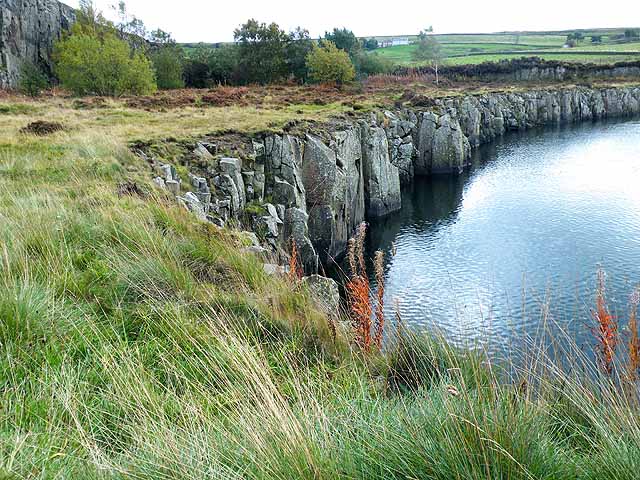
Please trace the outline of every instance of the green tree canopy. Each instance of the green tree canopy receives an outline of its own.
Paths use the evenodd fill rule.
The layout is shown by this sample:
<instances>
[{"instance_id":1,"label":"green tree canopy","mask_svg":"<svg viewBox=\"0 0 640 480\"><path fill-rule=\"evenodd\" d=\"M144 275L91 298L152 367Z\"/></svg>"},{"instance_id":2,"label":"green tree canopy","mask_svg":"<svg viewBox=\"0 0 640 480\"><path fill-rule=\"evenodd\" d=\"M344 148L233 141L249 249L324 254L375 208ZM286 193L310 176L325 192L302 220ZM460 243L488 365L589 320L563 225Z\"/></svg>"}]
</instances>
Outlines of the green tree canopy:
<instances>
[{"instance_id":1,"label":"green tree canopy","mask_svg":"<svg viewBox=\"0 0 640 480\"><path fill-rule=\"evenodd\" d=\"M364 39L362 43L363 48L366 50L374 50L378 48L379 47L379 43L377 39L373 38L368 38L370 39Z\"/></svg>"},{"instance_id":2,"label":"green tree canopy","mask_svg":"<svg viewBox=\"0 0 640 480\"><path fill-rule=\"evenodd\" d=\"M183 59L184 55L182 49L176 45L168 44L161 46L153 51L150 56L156 75L157 86L161 89L175 89L184 87L183 70Z\"/></svg>"},{"instance_id":3,"label":"green tree canopy","mask_svg":"<svg viewBox=\"0 0 640 480\"><path fill-rule=\"evenodd\" d=\"M290 38L276 23L266 24L252 19L234 31L234 38L239 48L239 79L244 83L256 83L265 84L281 80L287 77L288 73L285 50Z\"/></svg>"},{"instance_id":4,"label":"green tree canopy","mask_svg":"<svg viewBox=\"0 0 640 480\"><path fill-rule=\"evenodd\" d=\"M313 48L314 42L310 37L308 30L299 27L289 34L289 41L285 51L287 67L291 75L297 80L302 83L308 79L308 71L306 63L307 57Z\"/></svg>"},{"instance_id":5,"label":"green tree canopy","mask_svg":"<svg viewBox=\"0 0 640 480\"><path fill-rule=\"evenodd\" d=\"M56 43L54 56L56 72L62 85L78 95L94 94L98 95L117 96L124 94L147 94L155 91L156 86L152 64L142 52L134 52L129 44L116 36L113 32L102 29L93 30L84 28L83 25L75 24L72 28L71 33Z\"/></svg>"},{"instance_id":6,"label":"green tree canopy","mask_svg":"<svg viewBox=\"0 0 640 480\"><path fill-rule=\"evenodd\" d=\"M326 32L324 38L325 40L334 44L337 48L346 52L351 56L355 55L360 50L360 43L354 33L346 28L334 28L333 32Z\"/></svg>"},{"instance_id":7,"label":"green tree canopy","mask_svg":"<svg viewBox=\"0 0 640 480\"><path fill-rule=\"evenodd\" d=\"M307 67L309 71L309 77L312 81L319 82L334 82L340 84L346 83L352 81L355 77L355 70L352 62L346 51L338 49L332 42L327 41L323 41L321 46L314 45L312 50L307 57Z\"/></svg>"}]
</instances>

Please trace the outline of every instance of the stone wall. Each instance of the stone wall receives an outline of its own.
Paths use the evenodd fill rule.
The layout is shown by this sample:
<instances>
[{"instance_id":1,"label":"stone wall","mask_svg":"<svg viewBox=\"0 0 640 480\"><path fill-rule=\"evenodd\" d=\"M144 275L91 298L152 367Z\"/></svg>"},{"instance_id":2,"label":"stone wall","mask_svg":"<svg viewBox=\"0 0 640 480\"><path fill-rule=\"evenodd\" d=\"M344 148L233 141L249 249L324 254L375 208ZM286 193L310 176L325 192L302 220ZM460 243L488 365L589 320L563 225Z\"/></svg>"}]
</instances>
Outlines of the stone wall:
<instances>
[{"instance_id":1,"label":"stone wall","mask_svg":"<svg viewBox=\"0 0 640 480\"><path fill-rule=\"evenodd\" d=\"M21 66L24 61L28 61L38 65L51 76L52 71L51 56L54 43L64 30L68 29L75 19L75 13L72 8L55 0L0 0L0 88L11 88L16 87Z\"/></svg>"},{"instance_id":2,"label":"stone wall","mask_svg":"<svg viewBox=\"0 0 640 480\"><path fill-rule=\"evenodd\" d=\"M267 246L275 251L289 251L291 238L295 241L307 272L314 273L320 262L325 264L342 255L357 226L366 219L391 214L402 207L401 185L410 184L416 175L462 172L470 163L471 150L509 131L521 131L534 127L636 115L640 115L640 87L628 87L595 89L576 88L508 93L495 93L439 99L429 108L406 108L396 111L379 112L318 134L295 136L287 134L270 134L248 140L252 153L240 158L222 158L211 143L202 143L194 147L186 163L191 171L198 170L189 183L196 190L178 197L184 205L199 216L219 224L239 218L247 205L253 205L251 225ZM175 169L161 164L156 182L178 193L185 191L175 184Z\"/></svg>"}]
</instances>

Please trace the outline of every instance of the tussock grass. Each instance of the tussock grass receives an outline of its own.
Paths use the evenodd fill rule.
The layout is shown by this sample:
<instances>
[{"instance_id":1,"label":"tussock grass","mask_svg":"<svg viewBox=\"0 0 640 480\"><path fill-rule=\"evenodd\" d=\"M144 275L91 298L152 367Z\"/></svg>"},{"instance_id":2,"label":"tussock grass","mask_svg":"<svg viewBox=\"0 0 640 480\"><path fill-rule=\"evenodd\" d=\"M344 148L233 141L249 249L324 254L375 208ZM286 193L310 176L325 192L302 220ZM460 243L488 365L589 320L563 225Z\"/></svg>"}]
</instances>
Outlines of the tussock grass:
<instances>
[{"instance_id":1,"label":"tussock grass","mask_svg":"<svg viewBox=\"0 0 640 480\"><path fill-rule=\"evenodd\" d=\"M615 364L610 376L578 350L566 353L576 364L566 369L536 350L531 364L495 366L481 353L455 350L438 337L416 336L400 326L384 351L373 349L365 355L351 340L349 327L340 327L337 336L302 288L292 289L290 281L266 276L258 259L241 254L242 237L196 221L164 194L151 186L146 168L108 128L91 133L66 131L42 139L2 134L0 141L0 478L277 479L311 478L450 479L570 479L635 478L640 464L640 430L637 391L617 381ZM148 196L117 195L119 183L133 180L150 192Z\"/></svg>"}]
</instances>

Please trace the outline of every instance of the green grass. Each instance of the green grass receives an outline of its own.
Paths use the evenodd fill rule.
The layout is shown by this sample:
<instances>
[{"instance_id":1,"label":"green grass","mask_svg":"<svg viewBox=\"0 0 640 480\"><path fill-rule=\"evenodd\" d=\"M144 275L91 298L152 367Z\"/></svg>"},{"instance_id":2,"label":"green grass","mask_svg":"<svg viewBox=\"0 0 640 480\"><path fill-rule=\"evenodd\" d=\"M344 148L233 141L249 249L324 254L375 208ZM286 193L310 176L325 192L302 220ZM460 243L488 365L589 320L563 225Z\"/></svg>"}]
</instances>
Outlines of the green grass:
<instances>
[{"instance_id":1,"label":"green grass","mask_svg":"<svg viewBox=\"0 0 640 480\"><path fill-rule=\"evenodd\" d=\"M535 56L545 60L582 63L591 63L604 65L608 65L616 62L633 61L639 61L640 55L619 55L613 56L605 54L586 54L574 53L560 54L544 54L536 53ZM477 64L485 62L497 62L501 60L505 60L522 58L524 54L499 54L497 55L476 55L465 57L461 57L449 58L444 61L444 65L456 65ZM533 55L524 55L528 57Z\"/></svg>"},{"instance_id":2,"label":"green grass","mask_svg":"<svg viewBox=\"0 0 640 480\"><path fill-rule=\"evenodd\" d=\"M328 322L305 291L263 273L260 261L239 251L245 240L240 234L198 222L151 185L149 167L126 149L126 136L144 127L102 125L85 111L73 115L51 99L38 104L52 118L62 117L75 128L43 138L16 133L13 127L0 130L0 478L15 479L407 479L635 479L640 463L640 411L637 394L602 377L578 350L569 352L578 367L566 373L540 352L510 377L478 353L453 349L439 339L403 334L392 337L387 352L364 356L350 347L350 331L344 326L333 339ZM117 122L143 122L149 137L164 135L167 126L155 117L119 116ZM124 181L136 181L148 193L144 196L117 196L117 185ZM175 112L165 112L167 122L178 118Z\"/></svg>"},{"instance_id":3,"label":"green grass","mask_svg":"<svg viewBox=\"0 0 640 480\"><path fill-rule=\"evenodd\" d=\"M524 56L536 56L549 60L560 60L576 62L610 64L618 61L637 60L640 56L640 42L619 43L615 36L624 32L613 29L592 32L584 31L585 39L572 49L563 49L567 36L566 34L546 33L542 32L538 34L525 33L519 35L511 33L501 34L469 34L435 35L441 45L445 62L456 65L481 63L487 61L496 61ZM399 65L411 66L420 65L413 60L413 55L416 45L402 45L378 49L377 53ZM602 35L602 44L593 44L590 40L590 34Z\"/></svg>"}]
</instances>

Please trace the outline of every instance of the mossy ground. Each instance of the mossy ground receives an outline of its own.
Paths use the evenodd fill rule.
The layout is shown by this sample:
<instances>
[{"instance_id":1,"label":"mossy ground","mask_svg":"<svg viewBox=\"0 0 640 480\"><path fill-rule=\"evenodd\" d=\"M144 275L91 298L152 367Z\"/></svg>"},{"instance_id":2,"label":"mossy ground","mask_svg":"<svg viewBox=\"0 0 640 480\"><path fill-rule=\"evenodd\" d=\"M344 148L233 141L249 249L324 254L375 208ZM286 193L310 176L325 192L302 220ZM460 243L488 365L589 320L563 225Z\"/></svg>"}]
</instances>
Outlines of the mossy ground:
<instances>
[{"instance_id":1,"label":"mossy ground","mask_svg":"<svg viewBox=\"0 0 640 480\"><path fill-rule=\"evenodd\" d=\"M307 107L179 107L149 111L108 99L101 108L81 108L71 99L53 97L32 101L5 96L0 107L0 478L158 478L228 479L357 478L634 479L640 466L640 421L636 390L596 374L566 373L539 355L535 365L512 376L500 375L481 354L454 351L439 340L395 335L387 352L363 355L351 346L348 329L340 329L335 337L328 319L316 309L308 294L286 280L264 275L260 260L241 253L243 237L196 221L164 193L152 187L149 167L126 147L132 140L203 134L218 129L257 129L291 119L291 109L306 111ZM19 132L28 123L41 119L63 123L65 130L44 137ZM331 104L300 115L315 120L342 108ZM119 184L135 181L142 193L124 194Z\"/></svg>"}]
</instances>

